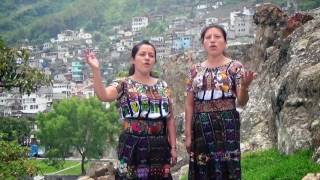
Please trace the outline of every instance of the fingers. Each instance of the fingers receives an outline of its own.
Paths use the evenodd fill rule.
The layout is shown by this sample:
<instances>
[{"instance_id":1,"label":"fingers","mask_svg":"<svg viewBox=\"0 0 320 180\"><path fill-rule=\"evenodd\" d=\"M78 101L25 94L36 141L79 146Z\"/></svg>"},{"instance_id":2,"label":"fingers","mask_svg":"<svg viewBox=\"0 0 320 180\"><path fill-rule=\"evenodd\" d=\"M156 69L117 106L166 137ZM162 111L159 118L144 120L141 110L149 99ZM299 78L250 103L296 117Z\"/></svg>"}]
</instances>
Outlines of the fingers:
<instances>
[{"instance_id":1,"label":"fingers","mask_svg":"<svg viewBox=\"0 0 320 180\"><path fill-rule=\"evenodd\" d=\"M88 60L96 58L95 55L95 54L91 49L87 49L85 50L84 51L84 56L86 60Z\"/></svg>"},{"instance_id":2,"label":"fingers","mask_svg":"<svg viewBox=\"0 0 320 180\"><path fill-rule=\"evenodd\" d=\"M253 80L257 77L257 73L256 73L252 71L246 71L242 73L241 76L241 84L247 86L249 86Z\"/></svg>"},{"instance_id":3,"label":"fingers","mask_svg":"<svg viewBox=\"0 0 320 180\"><path fill-rule=\"evenodd\" d=\"M177 161L177 154L175 149L172 149L171 152L171 164L172 166L176 165Z\"/></svg>"},{"instance_id":4,"label":"fingers","mask_svg":"<svg viewBox=\"0 0 320 180\"><path fill-rule=\"evenodd\" d=\"M186 146L186 149L188 153L189 155L191 151L191 147L190 146Z\"/></svg>"},{"instance_id":5,"label":"fingers","mask_svg":"<svg viewBox=\"0 0 320 180\"><path fill-rule=\"evenodd\" d=\"M241 76L242 78L247 79L251 79L255 76L257 76L257 74L255 72L251 71L246 71L242 73Z\"/></svg>"},{"instance_id":6,"label":"fingers","mask_svg":"<svg viewBox=\"0 0 320 180\"><path fill-rule=\"evenodd\" d=\"M185 147L187 151L188 154L190 154L191 150L191 145L190 144L186 144Z\"/></svg>"},{"instance_id":7,"label":"fingers","mask_svg":"<svg viewBox=\"0 0 320 180\"><path fill-rule=\"evenodd\" d=\"M171 160L171 165L174 166L177 164L177 157L172 157Z\"/></svg>"}]
</instances>

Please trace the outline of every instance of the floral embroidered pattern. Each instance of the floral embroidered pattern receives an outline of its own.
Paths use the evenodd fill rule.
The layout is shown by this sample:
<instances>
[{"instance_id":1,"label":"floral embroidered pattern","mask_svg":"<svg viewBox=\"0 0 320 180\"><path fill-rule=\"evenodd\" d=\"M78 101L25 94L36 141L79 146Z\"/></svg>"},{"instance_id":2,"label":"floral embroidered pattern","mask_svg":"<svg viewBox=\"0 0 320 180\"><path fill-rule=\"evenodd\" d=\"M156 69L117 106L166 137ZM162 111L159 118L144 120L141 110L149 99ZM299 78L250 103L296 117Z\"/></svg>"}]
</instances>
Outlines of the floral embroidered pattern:
<instances>
[{"instance_id":1,"label":"floral embroidered pattern","mask_svg":"<svg viewBox=\"0 0 320 180\"><path fill-rule=\"evenodd\" d=\"M236 88L238 87L241 74L244 68L240 62L233 60L227 64L214 68L209 68L203 67L199 64L194 65L190 70L186 86L186 91L194 94L194 111L192 123L192 142L189 165L189 172L188 179L193 180L201 179L205 180L210 179L241 179L240 156L240 123L239 114L236 110L235 99L236 101Z\"/></svg>"},{"instance_id":2,"label":"floral embroidered pattern","mask_svg":"<svg viewBox=\"0 0 320 180\"><path fill-rule=\"evenodd\" d=\"M166 120L170 117L172 104L171 97L171 91L165 82L160 80L153 86L145 85L128 78L118 80L114 81L111 85L116 87L119 95L117 101L123 125L123 131L120 136L117 152L120 163L118 168L117 179L172 179L170 172L170 147L168 141L166 129Z\"/></svg>"}]
</instances>

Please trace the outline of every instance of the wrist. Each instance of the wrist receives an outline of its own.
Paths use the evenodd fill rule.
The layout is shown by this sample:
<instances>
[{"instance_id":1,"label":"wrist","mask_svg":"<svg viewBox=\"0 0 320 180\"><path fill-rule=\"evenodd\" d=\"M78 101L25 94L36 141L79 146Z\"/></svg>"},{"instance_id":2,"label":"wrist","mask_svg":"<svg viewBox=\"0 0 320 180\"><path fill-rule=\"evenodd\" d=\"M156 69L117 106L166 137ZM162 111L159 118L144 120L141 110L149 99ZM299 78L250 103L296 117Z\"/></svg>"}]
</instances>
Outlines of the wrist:
<instances>
[{"instance_id":1,"label":"wrist","mask_svg":"<svg viewBox=\"0 0 320 180\"><path fill-rule=\"evenodd\" d=\"M185 130L184 134L186 137L191 136L191 131L189 130Z\"/></svg>"},{"instance_id":2,"label":"wrist","mask_svg":"<svg viewBox=\"0 0 320 180\"><path fill-rule=\"evenodd\" d=\"M100 73L100 68L98 67L92 67L92 71L95 73Z\"/></svg>"},{"instance_id":3,"label":"wrist","mask_svg":"<svg viewBox=\"0 0 320 180\"><path fill-rule=\"evenodd\" d=\"M248 91L249 89L249 87L248 86L240 85L240 90L244 91Z\"/></svg>"}]
</instances>

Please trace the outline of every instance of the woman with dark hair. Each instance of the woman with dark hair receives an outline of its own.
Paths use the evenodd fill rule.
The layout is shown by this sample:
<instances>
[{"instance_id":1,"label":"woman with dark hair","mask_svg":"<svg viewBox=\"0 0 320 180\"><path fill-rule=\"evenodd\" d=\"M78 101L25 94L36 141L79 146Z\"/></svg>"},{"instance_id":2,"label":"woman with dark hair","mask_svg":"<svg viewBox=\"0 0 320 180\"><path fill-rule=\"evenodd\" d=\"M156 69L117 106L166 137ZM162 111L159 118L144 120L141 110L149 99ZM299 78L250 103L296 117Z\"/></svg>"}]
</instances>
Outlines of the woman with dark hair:
<instances>
[{"instance_id":1,"label":"woman with dark hair","mask_svg":"<svg viewBox=\"0 0 320 180\"><path fill-rule=\"evenodd\" d=\"M243 65L238 61L228 58L225 54L226 43L227 39L225 30L221 27L217 25L212 25L205 28L201 34L201 42L207 54L207 58L203 62L193 65L190 69L186 88L187 94L185 106L185 142L186 148L190 156L189 167L189 179L196 180L219 179L241 179L240 156L240 123L239 114L236 109L236 105L245 106L249 98L248 93L249 86L256 75L253 71L244 71Z\"/></svg>"},{"instance_id":2,"label":"woman with dark hair","mask_svg":"<svg viewBox=\"0 0 320 180\"><path fill-rule=\"evenodd\" d=\"M151 72L153 67L156 62L156 51L154 46L147 41L142 41L133 47L132 52L132 66L129 71L129 76L122 79L115 80L107 87L103 86L99 63L93 52L86 53L86 59L93 71L94 88L97 95L100 100L109 102L117 100L123 125L123 130L120 136L117 151L119 162L119 166L117 174L117 179L172 179L170 172L170 167L176 164L177 159L176 148L176 128L173 115L171 93L165 81L153 77Z\"/></svg>"}]
</instances>

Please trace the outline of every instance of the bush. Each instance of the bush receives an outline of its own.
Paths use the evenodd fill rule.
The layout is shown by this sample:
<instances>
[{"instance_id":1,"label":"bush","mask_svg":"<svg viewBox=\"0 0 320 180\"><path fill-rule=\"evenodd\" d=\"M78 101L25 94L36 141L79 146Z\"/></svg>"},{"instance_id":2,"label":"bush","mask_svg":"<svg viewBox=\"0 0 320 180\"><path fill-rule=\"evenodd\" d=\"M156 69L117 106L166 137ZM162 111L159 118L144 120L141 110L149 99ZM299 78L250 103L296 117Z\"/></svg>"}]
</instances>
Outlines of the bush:
<instances>
[{"instance_id":1,"label":"bush","mask_svg":"<svg viewBox=\"0 0 320 180\"><path fill-rule=\"evenodd\" d=\"M25 147L21 147L16 141L5 141L0 138L0 179L22 179L25 177L29 176L33 176L37 174L38 170L37 166L36 166L34 161L28 159L28 155L29 149Z\"/></svg>"}]
</instances>

